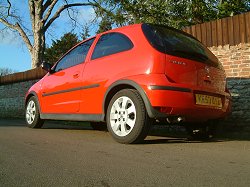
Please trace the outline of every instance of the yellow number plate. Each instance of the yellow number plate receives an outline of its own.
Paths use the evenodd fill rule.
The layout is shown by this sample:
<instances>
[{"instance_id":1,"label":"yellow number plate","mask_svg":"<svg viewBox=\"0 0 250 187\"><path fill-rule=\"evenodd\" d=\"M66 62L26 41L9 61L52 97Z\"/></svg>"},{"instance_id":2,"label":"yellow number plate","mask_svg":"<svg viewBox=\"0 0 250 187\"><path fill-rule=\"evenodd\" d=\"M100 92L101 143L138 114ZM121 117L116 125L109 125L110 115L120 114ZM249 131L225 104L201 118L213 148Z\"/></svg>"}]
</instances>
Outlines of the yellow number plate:
<instances>
[{"instance_id":1,"label":"yellow number plate","mask_svg":"<svg viewBox=\"0 0 250 187\"><path fill-rule=\"evenodd\" d=\"M195 94L196 100L196 104L199 105L209 106L222 108L222 102L221 98L212 96L205 95L199 94Z\"/></svg>"}]
</instances>

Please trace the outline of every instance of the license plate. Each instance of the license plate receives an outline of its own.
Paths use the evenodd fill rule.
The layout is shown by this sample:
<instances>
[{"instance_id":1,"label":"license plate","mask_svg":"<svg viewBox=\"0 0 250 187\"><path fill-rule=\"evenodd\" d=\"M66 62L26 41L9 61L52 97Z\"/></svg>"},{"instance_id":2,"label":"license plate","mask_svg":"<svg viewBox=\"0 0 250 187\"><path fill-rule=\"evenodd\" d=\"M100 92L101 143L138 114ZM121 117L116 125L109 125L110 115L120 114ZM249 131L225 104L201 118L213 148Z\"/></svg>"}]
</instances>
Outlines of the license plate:
<instances>
[{"instance_id":1,"label":"license plate","mask_svg":"<svg viewBox=\"0 0 250 187\"><path fill-rule=\"evenodd\" d=\"M222 102L221 98L212 96L205 95L199 94L195 94L196 100L196 104L199 105L210 106L215 107L222 108Z\"/></svg>"}]
</instances>

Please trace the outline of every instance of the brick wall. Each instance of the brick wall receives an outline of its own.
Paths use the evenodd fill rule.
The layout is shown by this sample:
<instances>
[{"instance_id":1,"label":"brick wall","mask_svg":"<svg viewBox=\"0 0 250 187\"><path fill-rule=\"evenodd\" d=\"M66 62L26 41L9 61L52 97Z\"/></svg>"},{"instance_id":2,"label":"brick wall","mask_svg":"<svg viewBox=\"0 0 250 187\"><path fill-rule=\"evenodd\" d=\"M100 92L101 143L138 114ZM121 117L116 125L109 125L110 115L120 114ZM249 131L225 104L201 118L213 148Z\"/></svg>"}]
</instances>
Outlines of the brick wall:
<instances>
[{"instance_id":1,"label":"brick wall","mask_svg":"<svg viewBox=\"0 0 250 187\"><path fill-rule=\"evenodd\" d=\"M232 115L227 119L223 123L224 129L233 130L231 131L250 132L250 44L240 44L232 47L228 45L216 47L211 47L209 48L218 58L222 63L226 73L227 79L227 86L231 93L233 101L232 110Z\"/></svg>"},{"instance_id":2,"label":"brick wall","mask_svg":"<svg viewBox=\"0 0 250 187\"><path fill-rule=\"evenodd\" d=\"M248 44L241 44L234 46L230 46L228 45L216 47L211 47L209 48L219 59L222 63L224 67L227 77L233 77L250 78L250 43Z\"/></svg>"}]
</instances>

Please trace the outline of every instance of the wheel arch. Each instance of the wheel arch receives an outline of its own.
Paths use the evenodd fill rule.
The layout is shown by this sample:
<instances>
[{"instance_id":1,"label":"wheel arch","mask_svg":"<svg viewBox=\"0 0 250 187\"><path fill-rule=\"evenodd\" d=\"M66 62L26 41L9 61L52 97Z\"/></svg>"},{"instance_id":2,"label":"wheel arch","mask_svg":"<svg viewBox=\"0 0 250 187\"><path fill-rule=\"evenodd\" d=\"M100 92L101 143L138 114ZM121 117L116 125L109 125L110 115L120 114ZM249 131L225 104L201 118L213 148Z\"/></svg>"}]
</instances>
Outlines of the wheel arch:
<instances>
[{"instance_id":1,"label":"wheel arch","mask_svg":"<svg viewBox=\"0 0 250 187\"><path fill-rule=\"evenodd\" d=\"M41 112L40 103L37 95L36 92L33 91L29 92L27 96L25 98L25 108L29 100L33 95L37 101L39 110L41 114Z\"/></svg>"},{"instance_id":2,"label":"wheel arch","mask_svg":"<svg viewBox=\"0 0 250 187\"><path fill-rule=\"evenodd\" d=\"M112 84L108 89L105 94L103 104L103 111L104 113L103 120L105 120L107 110L109 103L114 95L119 91L125 89L133 89L137 90L142 98L146 108L146 110L150 118L153 118L157 116L156 114L158 113L152 106L145 92L141 87L140 85L135 82L131 80L119 80Z\"/></svg>"}]
</instances>

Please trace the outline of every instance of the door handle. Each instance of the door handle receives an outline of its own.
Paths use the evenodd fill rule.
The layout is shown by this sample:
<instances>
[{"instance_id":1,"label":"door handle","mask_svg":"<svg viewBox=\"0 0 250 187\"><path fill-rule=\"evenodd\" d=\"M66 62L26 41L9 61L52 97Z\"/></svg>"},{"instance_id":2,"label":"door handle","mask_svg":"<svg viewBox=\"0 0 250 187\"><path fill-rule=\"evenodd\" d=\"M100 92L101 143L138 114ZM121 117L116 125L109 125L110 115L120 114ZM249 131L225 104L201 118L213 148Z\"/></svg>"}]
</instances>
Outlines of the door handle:
<instances>
[{"instance_id":1,"label":"door handle","mask_svg":"<svg viewBox=\"0 0 250 187\"><path fill-rule=\"evenodd\" d=\"M73 75L73 79L74 77L75 79L79 77L79 74L77 73Z\"/></svg>"}]
</instances>

